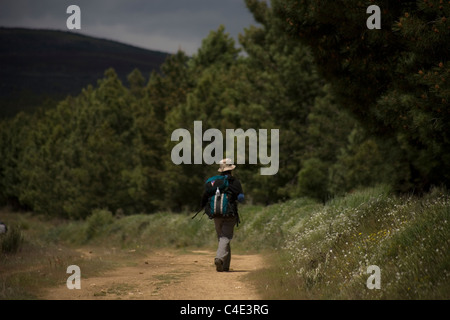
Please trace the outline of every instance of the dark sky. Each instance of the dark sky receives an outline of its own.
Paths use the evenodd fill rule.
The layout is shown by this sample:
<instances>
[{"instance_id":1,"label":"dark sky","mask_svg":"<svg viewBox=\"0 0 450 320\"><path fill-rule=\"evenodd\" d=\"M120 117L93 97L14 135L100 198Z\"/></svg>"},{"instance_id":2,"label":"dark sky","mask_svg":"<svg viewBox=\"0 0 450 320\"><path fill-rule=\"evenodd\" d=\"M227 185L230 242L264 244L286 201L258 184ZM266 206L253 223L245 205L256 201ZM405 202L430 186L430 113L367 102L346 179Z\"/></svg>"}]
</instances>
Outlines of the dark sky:
<instances>
[{"instance_id":1,"label":"dark sky","mask_svg":"<svg viewBox=\"0 0 450 320\"><path fill-rule=\"evenodd\" d=\"M227 32L236 39L238 34L242 32L247 27L255 23L243 0L0 0L0 26L9 27L19 27L62 30L67 30L66 22L70 15L66 13L68 5L78 5L81 10L81 30L74 31L87 35L114 40L144 48L173 53L180 49L191 55L195 53L203 40L211 30L216 30L222 23L225 27Z\"/></svg>"}]
</instances>

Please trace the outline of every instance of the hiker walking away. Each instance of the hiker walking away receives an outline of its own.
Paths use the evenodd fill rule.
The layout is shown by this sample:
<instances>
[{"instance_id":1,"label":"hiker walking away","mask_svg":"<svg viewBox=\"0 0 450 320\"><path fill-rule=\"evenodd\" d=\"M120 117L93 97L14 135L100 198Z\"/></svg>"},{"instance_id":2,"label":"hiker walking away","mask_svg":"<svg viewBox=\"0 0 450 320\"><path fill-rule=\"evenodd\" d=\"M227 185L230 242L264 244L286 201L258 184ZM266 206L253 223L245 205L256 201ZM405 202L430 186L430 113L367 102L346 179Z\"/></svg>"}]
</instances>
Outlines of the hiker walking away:
<instances>
[{"instance_id":1,"label":"hiker walking away","mask_svg":"<svg viewBox=\"0 0 450 320\"><path fill-rule=\"evenodd\" d=\"M216 188L214 195L205 190L202 197L202 208L205 207L205 211L210 218L214 220L216 233L218 238L218 247L214 263L218 272L229 271L231 259L231 253L230 242L233 236L235 225L239 224L238 206L238 202L244 202L244 195L240 181L233 176L232 173L236 166L232 164L231 158L220 160L218 172L220 172L220 176L214 176L206 181L210 190ZM219 188L224 185L223 189Z\"/></svg>"}]
</instances>

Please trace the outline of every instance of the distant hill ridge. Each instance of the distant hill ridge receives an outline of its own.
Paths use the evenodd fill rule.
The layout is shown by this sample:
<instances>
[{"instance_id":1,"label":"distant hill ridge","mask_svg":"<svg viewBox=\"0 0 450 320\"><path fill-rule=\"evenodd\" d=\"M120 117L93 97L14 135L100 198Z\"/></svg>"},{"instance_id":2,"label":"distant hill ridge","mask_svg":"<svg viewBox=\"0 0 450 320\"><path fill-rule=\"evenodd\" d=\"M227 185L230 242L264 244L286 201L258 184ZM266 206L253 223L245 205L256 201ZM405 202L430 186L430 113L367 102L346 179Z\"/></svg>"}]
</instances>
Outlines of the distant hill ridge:
<instances>
[{"instance_id":1,"label":"distant hill ridge","mask_svg":"<svg viewBox=\"0 0 450 320\"><path fill-rule=\"evenodd\" d=\"M0 117L12 116L22 110L32 110L43 103L52 104L70 94L76 95L85 87L90 84L95 84L98 79L102 78L105 70L113 67L122 81L126 81L126 76L137 67L146 78L154 70L158 70L169 54L163 52L148 50L117 42L64 31L26 29L22 28L6 28L0 27Z\"/></svg>"}]
</instances>

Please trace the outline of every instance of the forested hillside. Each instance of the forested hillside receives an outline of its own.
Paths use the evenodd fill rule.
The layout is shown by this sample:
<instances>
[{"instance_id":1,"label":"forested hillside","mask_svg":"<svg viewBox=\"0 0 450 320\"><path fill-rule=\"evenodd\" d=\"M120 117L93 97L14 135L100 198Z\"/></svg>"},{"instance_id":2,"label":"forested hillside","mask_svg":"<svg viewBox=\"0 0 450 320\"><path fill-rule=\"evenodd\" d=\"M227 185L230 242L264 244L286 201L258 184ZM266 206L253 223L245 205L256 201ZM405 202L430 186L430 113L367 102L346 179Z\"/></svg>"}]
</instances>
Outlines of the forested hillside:
<instances>
[{"instance_id":1,"label":"forested hillside","mask_svg":"<svg viewBox=\"0 0 450 320\"><path fill-rule=\"evenodd\" d=\"M134 69L139 68L147 78L151 71L158 69L168 55L167 53L143 49L108 40L95 38L67 31L25 29L19 28L0 28L0 117L10 117L21 111L31 112L40 107L51 108L68 95L79 95L82 89L90 84L94 85L98 79L102 77L106 69L113 67L121 80L126 80L127 75Z\"/></svg>"},{"instance_id":2,"label":"forested hillside","mask_svg":"<svg viewBox=\"0 0 450 320\"><path fill-rule=\"evenodd\" d=\"M249 203L268 204L298 197L309 197L324 201L360 187L384 183L397 192L425 192L433 185L449 186L450 178L449 104L450 98L449 25L450 3L437 1L377 1L382 10L382 30L366 29L366 9L373 1L272 0L270 7L264 1L246 0L247 4L259 25L244 29L240 37L241 50L223 27L211 32L193 58L181 52L167 58L159 72L153 72L148 82L137 68L122 82L116 71L109 68L95 85L86 87L79 95L65 99L54 108L30 114L21 114L0 123L0 201L54 216L85 219L97 207L127 214L142 212L197 210L204 180L218 169L215 165L175 165L171 160L171 150L177 143L170 140L174 129L186 128L193 134L193 121L202 121L203 129L216 128L224 132L229 128L280 129L279 172L272 176L260 175L259 165L239 165L236 171Z\"/></svg>"}]
</instances>

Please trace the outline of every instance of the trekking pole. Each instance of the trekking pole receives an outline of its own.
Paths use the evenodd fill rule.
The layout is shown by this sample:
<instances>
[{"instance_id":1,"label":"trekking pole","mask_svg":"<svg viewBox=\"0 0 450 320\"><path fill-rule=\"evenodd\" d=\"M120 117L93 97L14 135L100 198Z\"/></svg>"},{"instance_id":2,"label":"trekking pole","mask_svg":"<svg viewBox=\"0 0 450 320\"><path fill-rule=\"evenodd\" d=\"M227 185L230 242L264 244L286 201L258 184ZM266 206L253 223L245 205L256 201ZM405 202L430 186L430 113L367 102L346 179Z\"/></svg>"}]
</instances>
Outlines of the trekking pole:
<instances>
[{"instance_id":1,"label":"trekking pole","mask_svg":"<svg viewBox=\"0 0 450 320\"><path fill-rule=\"evenodd\" d=\"M203 210L203 207L199 209L191 219L194 219L198 214L199 213Z\"/></svg>"}]
</instances>

